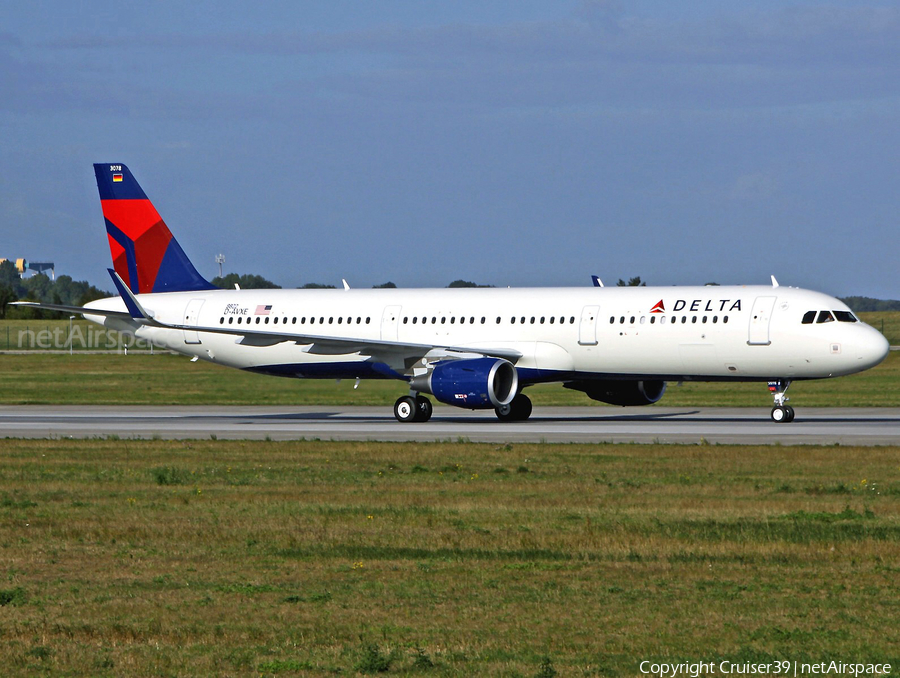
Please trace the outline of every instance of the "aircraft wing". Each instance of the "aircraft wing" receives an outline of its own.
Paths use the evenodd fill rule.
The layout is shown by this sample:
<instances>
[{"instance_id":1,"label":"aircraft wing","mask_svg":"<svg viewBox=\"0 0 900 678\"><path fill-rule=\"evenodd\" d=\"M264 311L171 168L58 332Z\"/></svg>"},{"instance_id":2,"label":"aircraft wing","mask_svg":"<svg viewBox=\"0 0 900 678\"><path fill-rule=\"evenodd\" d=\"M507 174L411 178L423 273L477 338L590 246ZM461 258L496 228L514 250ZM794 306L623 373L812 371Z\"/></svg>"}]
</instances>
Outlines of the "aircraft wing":
<instances>
[{"instance_id":1,"label":"aircraft wing","mask_svg":"<svg viewBox=\"0 0 900 678\"><path fill-rule=\"evenodd\" d=\"M245 328L235 329L216 326L173 325L152 320L147 324L170 329L228 335L239 337L238 343L255 346L268 346L286 342L310 346L308 353L331 355L340 355L358 353L375 357L391 358L406 357L423 357L435 351L461 355L474 355L503 358L515 362L524 354L515 350L503 348L466 347L441 344L426 344L347 337L336 337Z\"/></svg>"},{"instance_id":2,"label":"aircraft wing","mask_svg":"<svg viewBox=\"0 0 900 678\"><path fill-rule=\"evenodd\" d=\"M112 317L116 317L127 320L133 320L132 315L126 311L107 310L58 304L53 304L25 301L10 302L11 305L63 312L73 314L81 314L100 315Z\"/></svg>"}]
</instances>

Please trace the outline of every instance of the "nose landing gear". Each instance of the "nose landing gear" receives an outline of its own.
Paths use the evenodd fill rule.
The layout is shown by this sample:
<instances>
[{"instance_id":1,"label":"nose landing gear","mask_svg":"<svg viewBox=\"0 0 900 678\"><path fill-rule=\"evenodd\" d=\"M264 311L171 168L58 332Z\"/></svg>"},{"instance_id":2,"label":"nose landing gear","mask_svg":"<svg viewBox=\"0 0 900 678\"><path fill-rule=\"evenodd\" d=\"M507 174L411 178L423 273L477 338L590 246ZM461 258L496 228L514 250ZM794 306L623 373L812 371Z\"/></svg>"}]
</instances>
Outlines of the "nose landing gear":
<instances>
[{"instance_id":1,"label":"nose landing gear","mask_svg":"<svg viewBox=\"0 0 900 678\"><path fill-rule=\"evenodd\" d=\"M774 406L771 412L771 417L774 422L779 423L789 423L793 421L795 415L794 410L791 406L784 404L789 400L785 395L791 383L791 380L777 380L768 382L769 389L773 396L774 400Z\"/></svg>"}]
</instances>

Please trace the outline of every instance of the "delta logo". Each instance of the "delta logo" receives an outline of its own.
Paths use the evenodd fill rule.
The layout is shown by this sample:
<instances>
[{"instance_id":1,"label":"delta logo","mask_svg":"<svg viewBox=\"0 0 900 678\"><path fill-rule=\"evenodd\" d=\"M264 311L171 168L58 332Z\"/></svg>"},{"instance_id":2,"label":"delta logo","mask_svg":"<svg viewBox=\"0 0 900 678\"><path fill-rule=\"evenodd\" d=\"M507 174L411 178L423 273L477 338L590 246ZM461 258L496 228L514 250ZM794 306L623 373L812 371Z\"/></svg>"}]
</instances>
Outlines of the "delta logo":
<instances>
[{"instance_id":1,"label":"delta logo","mask_svg":"<svg viewBox=\"0 0 900 678\"><path fill-rule=\"evenodd\" d=\"M694 312L702 311L703 312L730 312L742 310L742 303L740 299L736 300L727 299L713 300L701 300L697 299L693 300L677 299L671 311L676 312L687 310ZM650 314L666 313L666 308L662 299L650 309Z\"/></svg>"}]
</instances>

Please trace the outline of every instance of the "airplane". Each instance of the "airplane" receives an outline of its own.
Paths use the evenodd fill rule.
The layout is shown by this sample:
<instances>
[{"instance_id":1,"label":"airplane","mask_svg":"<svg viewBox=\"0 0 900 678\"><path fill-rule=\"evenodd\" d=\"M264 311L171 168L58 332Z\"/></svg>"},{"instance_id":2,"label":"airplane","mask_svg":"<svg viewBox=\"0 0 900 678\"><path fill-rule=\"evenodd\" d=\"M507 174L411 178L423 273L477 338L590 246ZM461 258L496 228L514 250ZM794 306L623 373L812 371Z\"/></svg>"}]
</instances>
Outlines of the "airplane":
<instances>
[{"instance_id":1,"label":"airplane","mask_svg":"<svg viewBox=\"0 0 900 678\"><path fill-rule=\"evenodd\" d=\"M426 422L434 412L428 394L443 404L470 409L493 409L502 422L524 421L532 414L532 403L524 391L534 384L556 382L601 402L623 406L650 405L662 399L668 381L766 381L774 401L770 419L783 424L796 416L785 395L792 381L828 378L860 372L881 363L890 350L884 335L858 319L842 301L819 292L779 285L773 275L771 286L603 287L597 278L591 288L350 289L264 290L218 289L200 275L127 167L119 162L93 165L113 262L109 273L119 295L78 306L18 302L22 305L64 311L195 359L264 374L295 378L392 379L407 382L409 393L397 399L392 412L399 422Z\"/></svg>"}]
</instances>

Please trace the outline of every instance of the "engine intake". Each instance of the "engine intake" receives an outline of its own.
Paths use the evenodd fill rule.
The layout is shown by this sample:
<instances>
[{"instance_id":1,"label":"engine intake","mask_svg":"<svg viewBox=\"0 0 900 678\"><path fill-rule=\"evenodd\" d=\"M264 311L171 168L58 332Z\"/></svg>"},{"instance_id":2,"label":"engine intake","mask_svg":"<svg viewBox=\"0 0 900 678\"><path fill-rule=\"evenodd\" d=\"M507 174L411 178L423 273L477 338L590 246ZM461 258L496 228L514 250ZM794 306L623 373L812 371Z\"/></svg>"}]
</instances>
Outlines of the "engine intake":
<instances>
[{"instance_id":1,"label":"engine intake","mask_svg":"<svg viewBox=\"0 0 900 678\"><path fill-rule=\"evenodd\" d=\"M666 382L659 380L586 380L564 383L566 388L582 391L592 399L610 404L624 406L641 406L656 403L661 399L666 389Z\"/></svg>"},{"instance_id":2,"label":"engine intake","mask_svg":"<svg viewBox=\"0 0 900 678\"><path fill-rule=\"evenodd\" d=\"M518 392L518 374L514 364L502 359L485 357L472 359L443 361L436 364L429 374L413 378L409 385L416 390L433 394L436 399L445 404L471 409L489 409L509 404Z\"/></svg>"}]
</instances>

